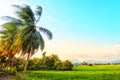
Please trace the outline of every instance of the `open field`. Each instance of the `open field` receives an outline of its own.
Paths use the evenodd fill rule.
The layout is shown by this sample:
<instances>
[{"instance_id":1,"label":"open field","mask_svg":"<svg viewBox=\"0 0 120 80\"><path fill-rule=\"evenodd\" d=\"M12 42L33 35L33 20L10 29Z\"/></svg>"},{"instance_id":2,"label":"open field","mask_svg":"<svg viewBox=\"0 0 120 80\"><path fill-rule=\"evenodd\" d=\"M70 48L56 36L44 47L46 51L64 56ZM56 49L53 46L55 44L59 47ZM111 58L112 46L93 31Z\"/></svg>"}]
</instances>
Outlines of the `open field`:
<instances>
[{"instance_id":1,"label":"open field","mask_svg":"<svg viewBox=\"0 0 120 80\"><path fill-rule=\"evenodd\" d=\"M18 75L22 77L20 78L23 80L120 80L120 65L99 65L97 66L74 66L73 70L71 71L28 71L27 75L23 76L22 74L21 76L19 72Z\"/></svg>"}]
</instances>

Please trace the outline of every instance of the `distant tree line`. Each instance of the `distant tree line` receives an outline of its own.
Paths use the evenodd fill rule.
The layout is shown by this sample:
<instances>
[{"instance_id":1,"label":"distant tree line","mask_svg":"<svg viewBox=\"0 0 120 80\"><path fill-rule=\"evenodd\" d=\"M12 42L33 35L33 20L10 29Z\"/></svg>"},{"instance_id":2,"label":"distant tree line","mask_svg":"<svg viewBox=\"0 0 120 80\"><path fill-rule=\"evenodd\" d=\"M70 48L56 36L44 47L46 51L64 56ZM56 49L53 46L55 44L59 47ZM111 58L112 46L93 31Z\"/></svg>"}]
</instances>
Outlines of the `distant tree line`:
<instances>
[{"instance_id":1,"label":"distant tree line","mask_svg":"<svg viewBox=\"0 0 120 80\"><path fill-rule=\"evenodd\" d=\"M33 58L29 60L29 62L27 70L72 70L73 66L71 62L68 60L63 61L59 59L59 57L55 54L51 54L53 55L45 56L44 54L42 58ZM25 63L25 59L19 58L14 58L13 70L14 69L17 71L22 71L24 68ZM6 60L5 62L6 58L4 57L2 57L0 61L0 68L4 70L7 68L8 69L7 67L8 63Z\"/></svg>"},{"instance_id":2,"label":"distant tree line","mask_svg":"<svg viewBox=\"0 0 120 80\"><path fill-rule=\"evenodd\" d=\"M85 61L81 62L83 63L75 63L72 65L77 66L88 66L101 65L119 65L120 63L88 63Z\"/></svg>"},{"instance_id":3,"label":"distant tree line","mask_svg":"<svg viewBox=\"0 0 120 80\"><path fill-rule=\"evenodd\" d=\"M68 60L63 61L59 59L59 57L55 54L51 54L53 55L45 56L44 54L42 58L33 58L29 60L28 69L29 70L72 70L73 66L71 62ZM25 64L24 61L25 63L24 59L22 59L16 58L15 66L16 64L17 66L17 70L23 70L24 64Z\"/></svg>"}]
</instances>

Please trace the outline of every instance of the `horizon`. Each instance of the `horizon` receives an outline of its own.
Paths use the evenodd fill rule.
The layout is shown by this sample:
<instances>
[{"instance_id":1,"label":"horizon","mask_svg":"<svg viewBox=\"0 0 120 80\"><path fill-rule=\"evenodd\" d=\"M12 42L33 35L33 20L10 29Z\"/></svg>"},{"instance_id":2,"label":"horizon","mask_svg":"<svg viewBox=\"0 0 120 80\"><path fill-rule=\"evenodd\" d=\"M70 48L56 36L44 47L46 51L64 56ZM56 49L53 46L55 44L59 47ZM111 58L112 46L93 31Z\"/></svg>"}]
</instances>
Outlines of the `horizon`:
<instances>
[{"instance_id":1,"label":"horizon","mask_svg":"<svg viewBox=\"0 0 120 80\"><path fill-rule=\"evenodd\" d=\"M14 10L11 5L16 4L22 5L23 4L29 4L34 11L37 4L38 5L42 6L43 10L43 11L40 22L39 22L38 26L41 26L46 28L53 32L53 40L50 41L45 38L43 34L43 36L45 40L45 50L43 51L46 51L48 55L51 54L57 54L60 58L64 60L67 59L73 61L85 61L90 60L111 61L115 61L120 60L120 33L119 28L120 30L120 23L119 25L120 19L120 4L119 6L120 1L116 0L115 1L111 0L84 0L75 1L69 0L60 0L58 1L54 0L48 1L50 0L38 0L40 1L34 0L35 1L29 0L21 0L21 2L16 0L5 0L0 3L0 17L3 16L15 16L15 14L13 14ZM38 51L39 52L33 56L37 57L42 56L41 51ZM0 25L2 23L1 19L0 21Z\"/></svg>"}]
</instances>

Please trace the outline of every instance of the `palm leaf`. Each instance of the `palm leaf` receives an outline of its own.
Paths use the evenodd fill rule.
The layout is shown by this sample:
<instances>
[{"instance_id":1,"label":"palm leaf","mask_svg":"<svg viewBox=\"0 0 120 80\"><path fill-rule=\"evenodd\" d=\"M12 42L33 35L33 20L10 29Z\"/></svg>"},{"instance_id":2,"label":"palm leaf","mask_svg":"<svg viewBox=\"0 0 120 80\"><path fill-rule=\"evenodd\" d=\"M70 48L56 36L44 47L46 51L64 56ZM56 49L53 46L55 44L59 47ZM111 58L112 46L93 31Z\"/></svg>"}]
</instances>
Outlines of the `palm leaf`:
<instances>
[{"instance_id":1,"label":"palm leaf","mask_svg":"<svg viewBox=\"0 0 120 80\"><path fill-rule=\"evenodd\" d=\"M37 14L38 18L36 19L36 23L39 22L42 12L42 7L41 6L37 6L36 16Z\"/></svg>"},{"instance_id":2,"label":"palm leaf","mask_svg":"<svg viewBox=\"0 0 120 80\"><path fill-rule=\"evenodd\" d=\"M52 37L52 32L47 29L42 27L38 27L40 32L42 32L46 34L50 40L51 40L53 36Z\"/></svg>"},{"instance_id":3,"label":"palm leaf","mask_svg":"<svg viewBox=\"0 0 120 80\"><path fill-rule=\"evenodd\" d=\"M6 29L1 31L0 30L0 35L1 33L3 37L4 36L6 38L2 38L6 40L13 38L17 31L17 28L15 24L11 22L7 22L9 23L4 23L2 26Z\"/></svg>"},{"instance_id":4,"label":"palm leaf","mask_svg":"<svg viewBox=\"0 0 120 80\"><path fill-rule=\"evenodd\" d=\"M35 21L35 19L34 14L30 7L31 6L25 5L25 7L23 9L24 13L25 11L28 16L29 14L29 16L34 23Z\"/></svg>"},{"instance_id":5,"label":"palm leaf","mask_svg":"<svg viewBox=\"0 0 120 80\"><path fill-rule=\"evenodd\" d=\"M25 21L30 22L30 20L33 24L35 21L35 19L34 14L31 9L30 6L26 5L22 6L18 5L12 5L18 9L17 11L16 9L16 13L18 17Z\"/></svg>"},{"instance_id":6,"label":"palm leaf","mask_svg":"<svg viewBox=\"0 0 120 80\"><path fill-rule=\"evenodd\" d=\"M15 25L13 22L6 22L8 23L3 23L5 24L1 25L2 26L6 29L10 31L13 31L17 29L16 23Z\"/></svg>"},{"instance_id":7,"label":"palm leaf","mask_svg":"<svg viewBox=\"0 0 120 80\"><path fill-rule=\"evenodd\" d=\"M43 50L45 46L44 43L44 41L41 35L37 30L35 33L40 46L40 49Z\"/></svg>"},{"instance_id":8,"label":"palm leaf","mask_svg":"<svg viewBox=\"0 0 120 80\"><path fill-rule=\"evenodd\" d=\"M8 21L17 25L21 25L22 23L22 21L13 17L7 16L3 16L0 18L6 21Z\"/></svg>"}]
</instances>

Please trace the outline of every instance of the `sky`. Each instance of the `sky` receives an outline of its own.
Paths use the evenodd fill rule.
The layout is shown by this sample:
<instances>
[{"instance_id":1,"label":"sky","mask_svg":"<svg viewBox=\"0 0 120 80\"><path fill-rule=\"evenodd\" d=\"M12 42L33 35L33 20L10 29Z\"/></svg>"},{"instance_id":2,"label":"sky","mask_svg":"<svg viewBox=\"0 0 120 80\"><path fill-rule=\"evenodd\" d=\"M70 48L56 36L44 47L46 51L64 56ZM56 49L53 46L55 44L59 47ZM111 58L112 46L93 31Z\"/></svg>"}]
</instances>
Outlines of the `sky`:
<instances>
[{"instance_id":1,"label":"sky","mask_svg":"<svg viewBox=\"0 0 120 80\"><path fill-rule=\"evenodd\" d=\"M60 58L65 60L67 59L72 61L73 62L85 61L90 60L110 61L116 60L120 60L120 11L120 4L119 6L120 1L118 0L74 0L76 1L70 0L1 0L0 3L0 16L7 16L5 15L15 16L14 11L14 10L11 5L16 4L29 4L34 11L37 4L38 5L42 6L43 10L43 11L40 22L39 22L38 26L44 27L52 31L53 35L53 38L50 42L45 36L44 38L46 43L44 52L45 51L46 51L48 55L53 54L57 54ZM38 50L38 52L35 56L40 57L42 52ZM1 25L2 21L0 21Z\"/></svg>"}]
</instances>

